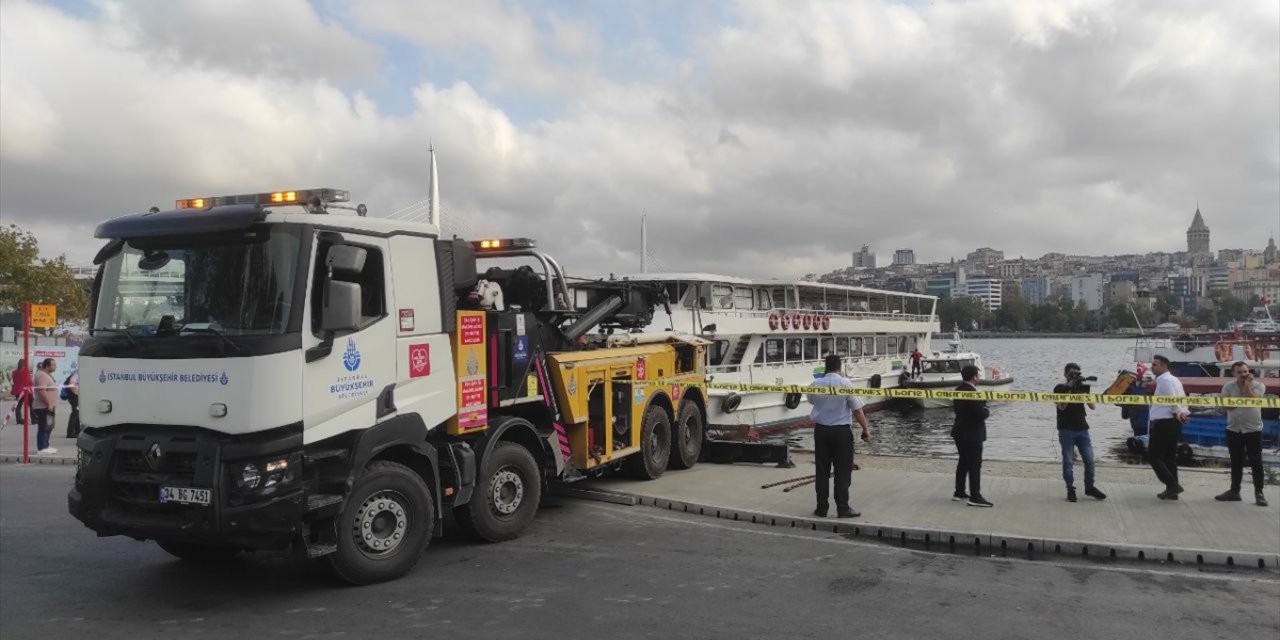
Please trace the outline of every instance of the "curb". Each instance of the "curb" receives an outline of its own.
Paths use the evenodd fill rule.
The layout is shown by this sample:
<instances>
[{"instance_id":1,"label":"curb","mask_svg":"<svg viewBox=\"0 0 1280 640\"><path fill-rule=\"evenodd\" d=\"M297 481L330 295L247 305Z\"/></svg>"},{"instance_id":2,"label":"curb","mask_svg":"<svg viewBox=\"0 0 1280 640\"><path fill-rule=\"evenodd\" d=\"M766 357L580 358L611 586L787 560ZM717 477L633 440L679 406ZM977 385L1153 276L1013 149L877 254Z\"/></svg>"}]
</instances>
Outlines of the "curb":
<instances>
[{"instance_id":1,"label":"curb","mask_svg":"<svg viewBox=\"0 0 1280 640\"><path fill-rule=\"evenodd\" d=\"M631 504L734 521L833 533L874 539L903 546L914 545L929 550L958 552L963 549L971 549L974 555L1071 557L1098 560L1117 560L1237 568L1252 568L1273 572L1280 568L1280 554L1275 553L1137 545L1066 539L1052 539L995 533L981 533L884 525L854 520L842 521L783 515L602 490L593 490L570 496L628 505L627 499L634 500ZM597 495L608 495L607 500Z\"/></svg>"},{"instance_id":2,"label":"curb","mask_svg":"<svg viewBox=\"0 0 1280 640\"><path fill-rule=\"evenodd\" d=\"M42 456L34 454L30 456L30 465L74 465L77 459L61 456ZM0 464L23 464L23 458L22 454L0 454Z\"/></svg>"}]
</instances>

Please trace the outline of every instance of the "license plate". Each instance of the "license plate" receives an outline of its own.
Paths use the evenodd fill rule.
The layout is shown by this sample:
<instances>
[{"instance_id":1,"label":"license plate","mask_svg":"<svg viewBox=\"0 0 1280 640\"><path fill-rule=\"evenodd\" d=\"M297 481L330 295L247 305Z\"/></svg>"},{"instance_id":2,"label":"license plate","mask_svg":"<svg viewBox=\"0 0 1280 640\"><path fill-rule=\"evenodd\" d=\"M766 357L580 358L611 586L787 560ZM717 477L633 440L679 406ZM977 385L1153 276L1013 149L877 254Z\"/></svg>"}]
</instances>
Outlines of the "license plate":
<instances>
[{"instance_id":1,"label":"license plate","mask_svg":"<svg viewBox=\"0 0 1280 640\"><path fill-rule=\"evenodd\" d=\"M174 487L160 486L159 502L164 503L175 503L209 505L211 501L211 489L206 489L183 487Z\"/></svg>"}]
</instances>

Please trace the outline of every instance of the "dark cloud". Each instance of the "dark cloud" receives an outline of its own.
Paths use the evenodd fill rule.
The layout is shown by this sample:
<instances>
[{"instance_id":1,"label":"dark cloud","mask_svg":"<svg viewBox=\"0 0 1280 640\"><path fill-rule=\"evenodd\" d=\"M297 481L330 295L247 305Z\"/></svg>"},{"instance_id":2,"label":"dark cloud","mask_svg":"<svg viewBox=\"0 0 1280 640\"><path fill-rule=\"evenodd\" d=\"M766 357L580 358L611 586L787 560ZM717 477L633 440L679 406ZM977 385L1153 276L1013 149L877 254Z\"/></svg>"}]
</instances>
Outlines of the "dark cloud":
<instances>
[{"instance_id":1,"label":"dark cloud","mask_svg":"<svg viewBox=\"0 0 1280 640\"><path fill-rule=\"evenodd\" d=\"M619 42L587 16L540 16L501 4L361 3L342 10L360 24L360 37L315 15L306 3L108 4L96 19L79 19L25 0L0 4L0 216L40 232L47 246L85 261L94 249L87 235L99 219L192 195L326 185L348 188L380 215L425 198L428 144L438 150L448 229L474 235L535 235L574 273L636 270L641 215L649 215L651 251L669 269L787 277L839 267L865 242L882 256L909 246L924 260L944 260L986 245L1031 258L1052 251L1102 254L1181 249L1197 199L1218 247L1260 247L1280 226L1280 20L1276 6L1166 2L969 2L918 7L873 2L740 4L732 22L687 35L687 60L663 50L634 74L594 58L654 49L654 39ZM377 64L388 62L378 38L387 33L417 42L430 55L485 55L490 75L470 82L418 82L408 115L387 114L361 92L382 82ZM529 122L514 116L521 93L556 96L557 115ZM286 24L277 35L261 24ZM218 25L197 34L191 24Z\"/></svg>"}]
</instances>

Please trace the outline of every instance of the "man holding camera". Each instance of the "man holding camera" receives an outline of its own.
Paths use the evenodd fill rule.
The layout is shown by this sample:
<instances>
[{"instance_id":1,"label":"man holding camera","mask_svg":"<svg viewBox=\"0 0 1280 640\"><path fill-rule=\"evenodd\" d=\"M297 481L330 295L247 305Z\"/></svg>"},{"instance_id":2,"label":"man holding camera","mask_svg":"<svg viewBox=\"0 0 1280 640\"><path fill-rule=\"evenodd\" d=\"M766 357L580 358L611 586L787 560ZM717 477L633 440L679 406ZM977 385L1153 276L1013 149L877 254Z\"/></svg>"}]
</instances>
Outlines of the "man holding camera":
<instances>
[{"instance_id":1,"label":"man holding camera","mask_svg":"<svg viewBox=\"0 0 1280 640\"><path fill-rule=\"evenodd\" d=\"M1057 425L1062 458L1062 471L1067 490L1067 501L1076 502L1077 498L1073 474L1073 452L1078 450L1085 468L1085 495L1104 501L1106 495L1095 487L1095 468L1093 452L1086 414L1086 406L1090 409L1096 408L1092 403L1057 403ZM1064 366L1065 383L1056 385L1053 393L1089 393L1090 387L1084 382L1096 380L1096 377L1083 378L1081 372L1081 368L1075 363L1069 363Z\"/></svg>"},{"instance_id":2,"label":"man holding camera","mask_svg":"<svg viewBox=\"0 0 1280 640\"><path fill-rule=\"evenodd\" d=\"M1219 501L1241 501L1240 491L1243 477L1243 469L1245 458L1249 459L1255 491L1255 504L1264 507L1268 504L1263 493L1264 472L1261 458L1262 448L1262 424L1261 409L1254 407L1226 408L1228 417L1227 442L1231 465L1231 490L1214 497ZM1259 398L1265 396L1265 385L1254 378L1247 364L1241 360L1233 364L1231 369L1234 379L1223 386L1221 397L1238 397Z\"/></svg>"}]
</instances>

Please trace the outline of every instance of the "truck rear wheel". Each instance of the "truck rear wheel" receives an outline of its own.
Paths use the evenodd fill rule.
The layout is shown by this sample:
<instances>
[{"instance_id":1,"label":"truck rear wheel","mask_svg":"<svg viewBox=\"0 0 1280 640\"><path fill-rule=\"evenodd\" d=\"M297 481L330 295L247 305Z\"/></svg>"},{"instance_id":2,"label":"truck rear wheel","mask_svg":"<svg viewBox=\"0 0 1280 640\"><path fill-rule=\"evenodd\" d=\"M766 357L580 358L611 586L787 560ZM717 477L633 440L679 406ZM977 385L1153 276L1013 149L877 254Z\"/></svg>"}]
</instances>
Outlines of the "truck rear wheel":
<instances>
[{"instance_id":1,"label":"truck rear wheel","mask_svg":"<svg viewBox=\"0 0 1280 640\"><path fill-rule=\"evenodd\" d=\"M645 480L652 480L661 476L665 470L671 457L672 438L670 421L665 410L658 406L650 406L646 412L641 434L640 443L641 450L624 459L624 470L630 476Z\"/></svg>"},{"instance_id":2,"label":"truck rear wheel","mask_svg":"<svg viewBox=\"0 0 1280 640\"><path fill-rule=\"evenodd\" d=\"M212 564L230 559L242 551L240 547L225 545L196 543L181 541L156 540L159 547L170 554L185 561L200 564Z\"/></svg>"},{"instance_id":3,"label":"truck rear wheel","mask_svg":"<svg viewBox=\"0 0 1280 640\"><path fill-rule=\"evenodd\" d=\"M689 400L683 400L680 404L674 431L674 440L671 450L669 466L676 469L688 469L695 465L699 458L701 453L705 429L705 422L702 412L697 403Z\"/></svg>"},{"instance_id":4,"label":"truck rear wheel","mask_svg":"<svg viewBox=\"0 0 1280 640\"><path fill-rule=\"evenodd\" d=\"M374 461L357 481L336 523L337 550L328 557L332 569L344 581L359 585L384 581L400 577L417 563L431 538L434 525L434 504L429 488L419 475L404 465L386 461Z\"/></svg>"},{"instance_id":5,"label":"truck rear wheel","mask_svg":"<svg viewBox=\"0 0 1280 640\"><path fill-rule=\"evenodd\" d=\"M455 509L454 514L459 525L470 537L487 542L497 542L516 538L526 529L535 516L540 502L542 485L538 466L532 454L523 446L514 442L499 441L482 463L483 468L477 481L476 492L468 503Z\"/></svg>"}]
</instances>

